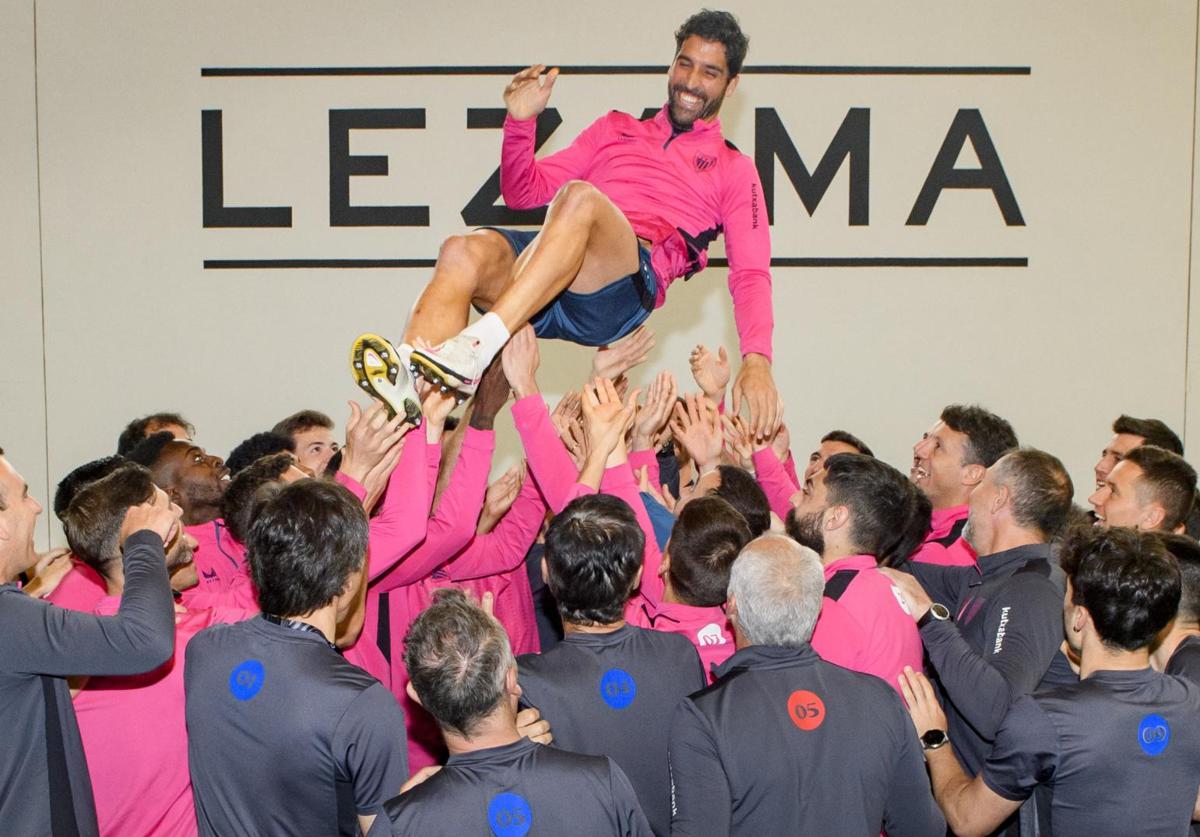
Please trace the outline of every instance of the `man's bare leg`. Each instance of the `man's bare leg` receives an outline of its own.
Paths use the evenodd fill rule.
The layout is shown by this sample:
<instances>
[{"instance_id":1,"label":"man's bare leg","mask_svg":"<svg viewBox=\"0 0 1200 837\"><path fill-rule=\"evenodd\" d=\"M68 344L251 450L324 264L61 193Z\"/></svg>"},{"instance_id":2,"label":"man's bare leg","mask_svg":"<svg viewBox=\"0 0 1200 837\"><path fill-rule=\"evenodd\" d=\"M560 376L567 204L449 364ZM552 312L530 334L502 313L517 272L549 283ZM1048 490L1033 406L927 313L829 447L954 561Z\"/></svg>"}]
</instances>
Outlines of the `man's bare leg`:
<instances>
[{"instance_id":1,"label":"man's bare leg","mask_svg":"<svg viewBox=\"0 0 1200 837\"><path fill-rule=\"evenodd\" d=\"M568 288L579 293L591 293L638 270L638 241L627 220L616 206L591 185L579 180L566 183L551 202L543 229L514 263L511 279L494 298L489 314L434 351L417 350L412 357L425 375L453 384L463 392L471 392L479 376L512 332L526 324L531 316ZM476 297L485 308L494 285L476 284ZM425 337L417 329L409 329L411 334Z\"/></svg>"},{"instance_id":2,"label":"man's bare leg","mask_svg":"<svg viewBox=\"0 0 1200 837\"><path fill-rule=\"evenodd\" d=\"M433 346L456 334L466 327L471 304L475 303L486 310L494 303L510 280L513 272L515 259L512 248L502 235L492 230L479 230L448 238L441 247L433 276L415 304L405 328L403 342L411 346L418 336Z\"/></svg>"}]
</instances>

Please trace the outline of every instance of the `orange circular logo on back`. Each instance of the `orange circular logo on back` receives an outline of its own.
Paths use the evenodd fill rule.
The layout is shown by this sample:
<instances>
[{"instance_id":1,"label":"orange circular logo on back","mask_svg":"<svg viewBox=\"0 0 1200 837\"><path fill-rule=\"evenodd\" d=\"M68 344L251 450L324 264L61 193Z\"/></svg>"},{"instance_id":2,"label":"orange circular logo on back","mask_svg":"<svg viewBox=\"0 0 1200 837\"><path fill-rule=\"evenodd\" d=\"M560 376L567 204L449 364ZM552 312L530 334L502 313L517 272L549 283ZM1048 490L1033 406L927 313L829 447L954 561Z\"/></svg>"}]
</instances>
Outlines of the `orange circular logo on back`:
<instances>
[{"instance_id":1,"label":"orange circular logo on back","mask_svg":"<svg viewBox=\"0 0 1200 837\"><path fill-rule=\"evenodd\" d=\"M804 690L799 690L792 693L788 700L788 713L794 724L802 730L809 731L816 729L824 722L826 713L825 706L821 698L813 692Z\"/></svg>"}]
</instances>

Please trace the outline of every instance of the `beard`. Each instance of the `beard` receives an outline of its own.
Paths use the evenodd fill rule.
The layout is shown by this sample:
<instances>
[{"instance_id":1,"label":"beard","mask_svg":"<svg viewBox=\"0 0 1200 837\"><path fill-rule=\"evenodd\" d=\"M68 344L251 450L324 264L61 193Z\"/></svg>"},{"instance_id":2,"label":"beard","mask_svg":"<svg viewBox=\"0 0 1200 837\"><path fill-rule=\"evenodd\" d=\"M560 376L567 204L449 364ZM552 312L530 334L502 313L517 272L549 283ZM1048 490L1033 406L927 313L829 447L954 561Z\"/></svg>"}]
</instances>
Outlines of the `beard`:
<instances>
[{"instance_id":1,"label":"beard","mask_svg":"<svg viewBox=\"0 0 1200 837\"><path fill-rule=\"evenodd\" d=\"M668 87L668 112L672 123L676 128L689 131L696 120L709 120L717 114L723 101L724 93L712 99L683 87ZM683 106L680 100L680 93L688 93L700 99L701 103L699 111L693 112Z\"/></svg>"},{"instance_id":2,"label":"beard","mask_svg":"<svg viewBox=\"0 0 1200 837\"><path fill-rule=\"evenodd\" d=\"M181 529L174 546L166 556L166 566L169 572L170 572L193 561L194 549L192 545L188 541Z\"/></svg>"},{"instance_id":3,"label":"beard","mask_svg":"<svg viewBox=\"0 0 1200 837\"><path fill-rule=\"evenodd\" d=\"M803 546L810 548L820 556L825 552L825 541L821 527L824 510L800 515L796 515L796 509L791 509L788 514L786 522L787 534Z\"/></svg>"}]
</instances>

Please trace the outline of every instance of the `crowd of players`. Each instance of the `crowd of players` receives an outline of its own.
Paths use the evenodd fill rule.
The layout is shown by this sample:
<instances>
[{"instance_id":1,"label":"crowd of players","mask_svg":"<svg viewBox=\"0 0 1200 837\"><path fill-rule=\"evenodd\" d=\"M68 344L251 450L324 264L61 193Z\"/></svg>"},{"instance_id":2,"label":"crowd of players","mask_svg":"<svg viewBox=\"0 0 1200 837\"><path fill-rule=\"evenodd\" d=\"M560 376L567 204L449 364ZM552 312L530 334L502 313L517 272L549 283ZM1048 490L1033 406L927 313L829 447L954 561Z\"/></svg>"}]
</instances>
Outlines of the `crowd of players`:
<instances>
[{"instance_id":1,"label":"crowd of players","mask_svg":"<svg viewBox=\"0 0 1200 837\"><path fill-rule=\"evenodd\" d=\"M113 455L79 466L59 482L54 501L70 550L33 551L38 504L16 470L22 451L0 452L0 713L7 742L0 750L0 822L7 834L763 835L1187 834L1200 791L1200 616L1196 478L1177 436L1158 420L1119 417L1098 464L1089 513L1072 505L1075 487L1053 454L1021 446L1009 422L978 406L948 405L916 443L909 475L874 457L867 443L840 429L795 450L786 429L760 440L725 405L730 372L725 353L698 347L691 356L695 392L662 372L641 392L625 376L646 355L646 329L597 354L589 381L550 410L537 388L538 343L527 327L509 341L457 421L455 394L424 388L419 428L375 404L352 408L341 446L328 416L304 410L240 444L224 461L200 447L184 417L163 413L131 422ZM495 417L510 401L525 460L490 483Z\"/></svg>"}]
</instances>

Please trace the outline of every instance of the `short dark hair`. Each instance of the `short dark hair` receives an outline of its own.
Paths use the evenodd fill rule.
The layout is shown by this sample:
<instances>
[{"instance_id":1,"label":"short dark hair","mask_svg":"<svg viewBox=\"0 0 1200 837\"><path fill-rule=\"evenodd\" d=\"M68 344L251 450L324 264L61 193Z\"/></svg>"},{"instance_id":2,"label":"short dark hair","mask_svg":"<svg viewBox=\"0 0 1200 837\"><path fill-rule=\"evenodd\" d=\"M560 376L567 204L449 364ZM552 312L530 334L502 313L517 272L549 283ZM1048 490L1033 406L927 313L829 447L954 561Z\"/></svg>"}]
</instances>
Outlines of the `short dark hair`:
<instances>
[{"instance_id":1,"label":"short dark hair","mask_svg":"<svg viewBox=\"0 0 1200 837\"><path fill-rule=\"evenodd\" d=\"M887 567L899 567L921 548L931 528L932 512L932 503L926 494L909 481L908 486L908 508L907 525L884 542L876 556L879 565Z\"/></svg>"},{"instance_id":2,"label":"short dark hair","mask_svg":"<svg viewBox=\"0 0 1200 837\"><path fill-rule=\"evenodd\" d=\"M893 467L882 461L862 454L840 453L827 458L824 464L828 506L845 505L850 511L849 536L856 552L874 556L878 559L882 553L887 558L896 548L899 535L909 534L911 516L917 511L906 477Z\"/></svg>"},{"instance_id":3,"label":"short dark hair","mask_svg":"<svg viewBox=\"0 0 1200 837\"><path fill-rule=\"evenodd\" d=\"M1185 522L1185 534L1195 539L1200 540L1200 488L1193 500L1192 508Z\"/></svg>"},{"instance_id":4,"label":"short dark hair","mask_svg":"<svg viewBox=\"0 0 1200 837\"><path fill-rule=\"evenodd\" d=\"M57 485L53 501L53 509L55 516L61 520L74 497L82 487L106 476L129 461L118 455L111 455L81 465L69 472Z\"/></svg>"},{"instance_id":5,"label":"short dark hair","mask_svg":"<svg viewBox=\"0 0 1200 837\"><path fill-rule=\"evenodd\" d=\"M221 499L221 516L231 536L239 543L244 544L251 528L254 512L259 503L262 486L278 481L294 462L287 451L262 457L241 470L230 482Z\"/></svg>"},{"instance_id":6,"label":"short dark hair","mask_svg":"<svg viewBox=\"0 0 1200 837\"><path fill-rule=\"evenodd\" d=\"M160 430L162 426L172 424L184 427L190 437L195 435L195 427L179 413L169 412L160 412L136 419L130 422L120 434L118 439L117 454L124 456L150 434L150 429L156 427Z\"/></svg>"},{"instance_id":7,"label":"short dark hair","mask_svg":"<svg viewBox=\"0 0 1200 837\"><path fill-rule=\"evenodd\" d=\"M741 549L752 539L751 531L743 516L729 503L717 495L707 495L686 503L673 526L669 543L669 563L668 574L673 592L682 604L697 607L711 607L720 605L726 600L730 570Z\"/></svg>"},{"instance_id":8,"label":"short dark hair","mask_svg":"<svg viewBox=\"0 0 1200 837\"><path fill-rule=\"evenodd\" d=\"M1093 527L1073 530L1063 543L1059 560L1072 585L1072 602L1087 609L1103 643L1110 647L1132 651L1147 647L1176 614L1181 596L1181 580L1179 566L1157 534L1119 527Z\"/></svg>"},{"instance_id":9,"label":"short dark hair","mask_svg":"<svg viewBox=\"0 0 1200 837\"><path fill-rule=\"evenodd\" d=\"M978 405L967 405L954 404L946 406L939 417L950 429L966 435L967 439L963 453L963 465L978 464L989 468L1006 452L1018 446L1018 438L1010 423L1006 420Z\"/></svg>"},{"instance_id":10,"label":"short dark hair","mask_svg":"<svg viewBox=\"0 0 1200 837\"><path fill-rule=\"evenodd\" d=\"M860 453L867 456L874 457L873 451L860 439L853 434L845 430L835 429L824 435L821 439L821 443L828 442L838 442L853 447Z\"/></svg>"},{"instance_id":11,"label":"short dark hair","mask_svg":"<svg viewBox=\"0 0 1200 837\"><path fill-rule=\"evenodd\" d=\"M736 77L741 71L748 48L749 39L741 29L736 17L729 12L703 9L686 20L675 33L676 49L677 54L686 39L692 36L698 36L707 41L719 42L724 46L726 60L730 78Z\"/></svg>"},{"instance_id":12,"label":"short dark hair","mask_svg":"<svg viewBox=\"0 0 1200 837\"><path fill-rule=\"evenodd\" d=\"M297 412L281 420L272 428L272 432L292 438L295 434L317 427L333 430L334 426L333 420L324 413L315 410L305 409Z\"/></svg>"},{"instance_id":13,"label":"short dark hair","mask_svg":"<svg viewBox=\"0 0 1200 837\"><path fill-rule=\"evenodd\" d=\"M233 449L225 460L225 464L230 470L232 476L236 474L254 462L263 457L282 452L295 452L295 443L291 437L271 431L266 431L255 434L241 442Z\"/></svg>"},{"instance_id":14,"label":"short dark hair","mask_svg":"<svg viewBox=\"0 0 1200 837\"><path fill-rule=\"evenodd\" d=\"M1180 456L1168 450L1147 443L1131 450L1126 454L1124 460L1135 464L1144 472L1136 484L1136 490L1140 500L1144 502L1147 498L1156 502L1164 509L1164 518L1160 527L1165 530L1172 530L1186 521L1195 501L1197 486L1197 474L1194 468Z\"/></svg>"},{"instance_id":15,"label":"short dark hair","mask_svg":"<svg viewBox=\"0 0 1200 837\"><path fill-rule=\"evenodd\" d=\"M1115 434L1125 434L1138 436L1144 439L1144 444L1153 445L1170 451L1178 455L1182 455L1184 451L1182 440L1161 420L1150 418L1137 418L1122 414L1113 422L1112 429Z\"/></svg>"},{"instance_id":16,"label":"short dark hair","mask_svg":"<svg viewBox=\"0 0 1200 837\"><path fill-rule=\"evenodd\" d=\"M578 624L592 625L613 623L621 619L626 603L633 593L634 581L643 562L645 536L631 508L620 498L602 494L578 496L553 518L546 533L544 555L548 569L547 585L556 601L563 620Z\"/></svg>"},{"instance_id":17,"label":"short dark hair","mask_svg":"<svg viewBox=\"0 0 1200 837\"><path fill-rule=\"evenodd\" d=\"M748 471L735 465L720 465L717 469L720 475L720 483L711 494L723 499L741 514L750 529L752 537L757 537L769 529L771 524L771 511L769 502L762 487Z\"/></svg>"},{"instance_id":18,"label":"short dark hair","mask_svg":"<svg viewBox=\"0 0 1200 837\"><path fill-rule=\"evenodd\" d=\"M344 590L351 574L361 570L367 552L368 524L362 505L347 489L336 483L314 480L299 480L280 489L256 508L246 542L246 551L261 611L283 617L308 613L328 604Z\"/></svg>"},{"instance_id":19,"label":"short dark hair","mask_svg":"<svg viewBox=\"0 0 1200 837\"><path fill-rule=\"evenodd\" d=\"M1179 567L1181 578L1181 595L1176 618L1189 623L1200 621L1200 543L1189 536L1165 532L1157 532L1158 537L1162 540L1167 550L1175 559Z\"/></svg>"},{"instance_id":20,"label":"short dark hair","mask_svg":"<svg viewBox=\"0 0 1200 837\"><path fill-rule=\"evenodd\" d=\"M1061 461L1051 454L1032 448L1020 448L1002 456L993 475L998 484L1008 486L1011 491L1013 519L1021 528L1037 530L1048 540L1059 534L1069 519L1074 491L1073 483Z\"/></svg>"},{"instance_id":21,"label":"short dark hair","mask_svg":"<svg viewBox=\"0 0 1200 837\"><path fill-rule=\"evenodd\" d=\"M126 458L149 469L154 470L162 456L166 446L176 440L169 431L161 431L148 436L127 452Z\"/></svg>"},{"instance_id":22,"label":"short dark hair","mask_svg":"<svg viewBox=\"0 0 1200 837\"><path fill-rule=\"evenodd\" d=\"M507 635L498 622L472 603L461 590L441 589L434 593L433 601L414 621L405 639L404 662L414 689L424 707L442 727L469 738L475 732L480 722L493 712L505 696L505 684L507 673L515 663Z\"/></svg>"},{"instance_id":23,"label":"short dark hair","mask_svg":"<svg viewBox=\"0 0 1200 837\"><path fill-rule=\"evenodd\" d=\"M155 486L149 471L140 465L124 462L104 476L80 486L61 517L69 546L75 555L102 575L106 575L106 568L112 561L120 559L119 541L121 528L128 509L145 502L154 495Z\"/></svg>"}]
</instances>

